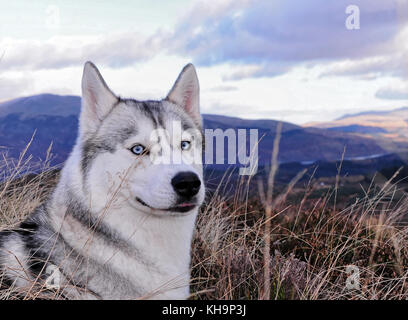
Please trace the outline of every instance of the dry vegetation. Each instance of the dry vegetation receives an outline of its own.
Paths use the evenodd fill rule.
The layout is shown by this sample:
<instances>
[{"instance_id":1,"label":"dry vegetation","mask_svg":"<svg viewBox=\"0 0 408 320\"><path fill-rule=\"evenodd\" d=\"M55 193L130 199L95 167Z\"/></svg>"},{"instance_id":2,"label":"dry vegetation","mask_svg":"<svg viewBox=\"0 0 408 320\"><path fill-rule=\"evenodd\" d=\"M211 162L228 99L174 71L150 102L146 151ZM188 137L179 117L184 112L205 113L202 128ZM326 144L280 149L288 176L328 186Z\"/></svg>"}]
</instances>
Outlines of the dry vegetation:
<instances>
[{"instance_id":1,"label":"dry vegetation","mask_svg":"<svg viewBox=\"0 0 408 320\"><path fill-rule=\"evenodd\" d=\"M334 187L325 197L313 202L307 202L307 196L313 190L305 187L303 200L298 203L287 203L283 197L281 202L273 206L270 221L270 237L265 237L266 212L264 203L257 199L253 199L246 202L223 198L219 196L214 197L204 209L199 217L197 231L194 243L192 275L195 279L193 289L196 298L205 299L325 299L408 299L408 286L407 282L408 270L408 227L404 222L404 217L407 211L407 201L393 202L391 198L397 186L389 184L379 190L375 188L368 190L365 198L356 200L352 206L336 211L327 203L335 194ZM270 239L270 252L269 266L265 263L265 239ZM270 269L267 280L270 284L269 290L265 293L265 267ZM359 280L350 276L355 275L356 266L359 271Z\"/></svg>"},{"instance_id":2,"label":"dry vegetation","mask_svg":"<svg viewBox=\"0 0 408 320\"><path fill-rule=\"evenodd\" d=\"M302 173L279 194L274 195L273 190L274 171L277 167L272 166L271 174L266 181L258 181L259 196L248 197L248 189L255 184L245 179L240 179L234 195L227 197L223 196L223 190L218 190L207 200L198 217L192 252L192 299L408 299L407 279L408 273L408 227L404 222L408 204L406 200L392 201L398 186L388 182L380 187L372 185L367 191L365 198L355 199L354 205L339 209L330 204L338 191L335 184L321 199L311 201L307 198L314 190L313 178L304 187L302 200L291 204L287 199ZM0 185L0 228L14 226L43 201L56 182L56 171L49 170L23 178L17 178L20 167L27 166L26 162L12 163L5 161L0 169L4 174L15 173ZM9 289L1 289L0 298L12 298ZM37 293L23 296L28 299L38 298ZM360 279L349 277L356 274L357 267Z\"/></svg>"}]
</instances>

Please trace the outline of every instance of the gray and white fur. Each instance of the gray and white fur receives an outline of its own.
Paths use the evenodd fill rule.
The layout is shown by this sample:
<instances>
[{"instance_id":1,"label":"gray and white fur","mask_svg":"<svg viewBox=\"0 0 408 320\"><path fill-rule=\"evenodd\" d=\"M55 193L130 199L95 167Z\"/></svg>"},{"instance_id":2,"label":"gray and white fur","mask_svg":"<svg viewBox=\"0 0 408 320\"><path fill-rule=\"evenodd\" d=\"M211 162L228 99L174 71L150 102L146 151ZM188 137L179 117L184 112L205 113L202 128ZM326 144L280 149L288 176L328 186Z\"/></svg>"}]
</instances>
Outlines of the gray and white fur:
<instances>
[{"instance_id":1,"label":"gray and white fur","mask_svg":"<svg viewBox=\"0 0 408 320\"><path fill-rule=\"evenodd\" d=\"M194 66L190 64L184 67L173 87L165 99L154 101L142 101L120 98L110 90L97 69L91 62L86 62L82 82L82 104L77 141L61 172L59 182L47 201L40 206L16 229L0 231L0 275L3 274L3 282L22 290L29 289L34 280L46 287L56 288L68 299L186 299L189 295L191 241L197 213L204 198L203 169L200 161L191 161L194 153L201 157L203 140L199 107L199 84ZM176 151L180 153L182 161L174 162L156 161ZM180 123L183 130L180 135L173 124Z\"/></svg>"}]
</instances>

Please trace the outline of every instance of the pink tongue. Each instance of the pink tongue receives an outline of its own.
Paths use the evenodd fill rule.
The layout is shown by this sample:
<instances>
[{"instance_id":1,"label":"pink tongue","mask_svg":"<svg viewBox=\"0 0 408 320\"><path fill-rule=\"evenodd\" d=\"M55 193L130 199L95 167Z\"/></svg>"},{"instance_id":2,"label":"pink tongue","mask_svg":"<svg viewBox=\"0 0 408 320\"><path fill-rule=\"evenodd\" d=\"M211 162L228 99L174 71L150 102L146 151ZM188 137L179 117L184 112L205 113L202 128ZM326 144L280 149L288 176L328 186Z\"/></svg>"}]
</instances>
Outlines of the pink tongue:
<instances>
[{"instance_id":1,"label":"pink tongue","mask_svg":"<svg viewBox=\"0 0 408 320\"><path fill-rule=\"evenodd\" d=\"M184 207L193 206L191 204L187 203L183 203L178 205L180 207Z\"/></svg>"}]
</instances>

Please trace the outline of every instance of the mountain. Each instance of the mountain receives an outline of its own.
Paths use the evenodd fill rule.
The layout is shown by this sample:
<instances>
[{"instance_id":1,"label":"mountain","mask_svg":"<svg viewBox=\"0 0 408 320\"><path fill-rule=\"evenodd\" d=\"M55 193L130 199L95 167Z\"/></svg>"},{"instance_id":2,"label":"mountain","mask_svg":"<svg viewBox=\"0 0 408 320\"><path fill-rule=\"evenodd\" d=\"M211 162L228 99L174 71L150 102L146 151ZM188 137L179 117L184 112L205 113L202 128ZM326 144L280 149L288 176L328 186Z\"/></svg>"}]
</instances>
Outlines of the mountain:
<instances>
[{"instance_id":1,"label":"mountain","mask_svg":"<svg viewBox=\"0 0 408 320\"><path fill-rule=\"evenodd\" d=\"M380 134L386 133L388 132L384 128L371 126L365 126L356 124L353 124L349 125L340 126L330 127L326 129L332 131L345 132L355 133L366 134L373 134L371 135Z\"/></svg>"},{"instance_id":2,"label":"mountain","mask_svg":"<svg viewBox=\"0 0 408 320\"><path fill-rule=\"evenodd\" d=\"M59 116L66 117L72 115L77 116L80 111L80 104L81 98L77 96L62 96L50 94L42 94L33 96L19 98L5 102L0 103L0 118L3 118L14 113L20 115L22 119L28 119L43 115L52 116Z\"/></svg>"},{"instance_id":3,"label":"mountain","mask_svg":"<svg viewBox=\"0 0 408 320\"><path fill-rule=\"evenodd\" d=\"M348 118L352 118L358 116L367 116L380 115L384 115L386 116L391 114L404 113L408 113L408 107L401 107L403 108L394 109L390 111L366 111L353 114L346 114L336 119L337 120L342 120Z\"/></svg>"},{"instance_id":4,"label":"mountain","mask_svg":"<svg viewBox=\"0 0 408 320\"><path fill-rule=\"evenodd\" d=\"M370 111L353 114L348 114L330 122L315 122L304 125L305 128L312 127L327 129L332 131L354 133L358 134L364 137L368 137L375 138L381 146L389 151L393 151L402 147L406 150L408 138L408 107L404 107L388 111ZM391 139L393 143L389 143Z\"/></svg>"},{"instance_id":5,"label":"mountain","mask_svg":"<svg viewBox=\"0 0 408 320\"><path fill-rule=\"evenodd\" d=\"M74 96L63 96L48 94L41 94L0 103L0 152L12 158L17 158L30 140L35 131L35 136L28 152L33 155L35 159L44 159L48 148L51 143L53 156L52 161L53 165L62 163L67 157L76 139L79 113L80 109L80 97ZM326 128L302 127L284 121L282 128L282 134L280 143L278 160L283 164L288 163L312 163L324 161L336 161L342 158L344 148L346 148L345 159L367 158L387 154L387 150L378 144L376 140L345 131L334 130L330 127ZM205 129L219 129L223 130L232 129L236 135L239 129L257 129L260 140L259 148L259 167L269 164L271 157L278 121L272 120L252 120L226 116L203 114ZM208 168L223 170L230 165L209 165Z\"/></svg>"}]
</instances>

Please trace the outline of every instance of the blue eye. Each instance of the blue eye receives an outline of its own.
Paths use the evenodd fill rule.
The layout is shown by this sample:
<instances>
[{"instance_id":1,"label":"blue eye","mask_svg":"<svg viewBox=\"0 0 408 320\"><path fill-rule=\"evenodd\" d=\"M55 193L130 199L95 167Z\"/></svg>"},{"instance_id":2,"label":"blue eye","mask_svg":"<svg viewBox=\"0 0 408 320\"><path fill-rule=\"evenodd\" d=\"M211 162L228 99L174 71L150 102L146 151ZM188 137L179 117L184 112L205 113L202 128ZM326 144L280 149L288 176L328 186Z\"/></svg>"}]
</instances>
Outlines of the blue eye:
<instances>
[{"instance_id":1,"label":"blue eye","mask_svg":"<svg viewBox=\"0 0 408 320\"><path fill-rule=\"evenodd\" d=\"M139 144L134 146L130 149L131 151L131 152L137 155L140 155L144 153L146 149L145 147Z\"/></svg>"},{"instance_id":2,"label":"blue eye","mask_svg":"<svg viewBox=\"0 0 408 320\"><path fill-rule=\"evenodd\" d=\"M181 144L181 149L184 150L188 150L190 148L191 144L191 142L187 141L182 141Z\"/></svg>"}]
</instances>

